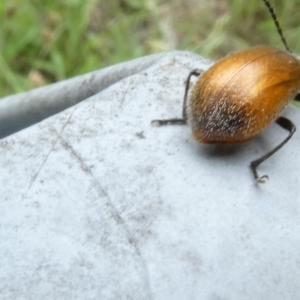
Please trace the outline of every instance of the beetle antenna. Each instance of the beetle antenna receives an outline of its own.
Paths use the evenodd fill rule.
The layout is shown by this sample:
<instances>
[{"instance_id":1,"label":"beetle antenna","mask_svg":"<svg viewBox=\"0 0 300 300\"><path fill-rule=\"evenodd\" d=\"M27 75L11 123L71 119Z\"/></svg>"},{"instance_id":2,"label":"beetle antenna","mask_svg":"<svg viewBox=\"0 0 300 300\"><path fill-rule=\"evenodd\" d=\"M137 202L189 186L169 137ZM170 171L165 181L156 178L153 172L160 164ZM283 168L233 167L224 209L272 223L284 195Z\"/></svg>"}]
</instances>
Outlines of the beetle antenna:
<instances>
[{"instance_id":1,"label":"beetle antenna","mask_svg":"<svg viewBox=\"0 0 300 300\"><path fill-rule=\"evenodd\" d=\"M267 7L273 19L276 26L278 32L285 47L288 52L293 53L287 44L287 43L283 34L278 20L274 10L269 1L267 0L263 0L263 1Z\"/></svg>"}]
</instances>

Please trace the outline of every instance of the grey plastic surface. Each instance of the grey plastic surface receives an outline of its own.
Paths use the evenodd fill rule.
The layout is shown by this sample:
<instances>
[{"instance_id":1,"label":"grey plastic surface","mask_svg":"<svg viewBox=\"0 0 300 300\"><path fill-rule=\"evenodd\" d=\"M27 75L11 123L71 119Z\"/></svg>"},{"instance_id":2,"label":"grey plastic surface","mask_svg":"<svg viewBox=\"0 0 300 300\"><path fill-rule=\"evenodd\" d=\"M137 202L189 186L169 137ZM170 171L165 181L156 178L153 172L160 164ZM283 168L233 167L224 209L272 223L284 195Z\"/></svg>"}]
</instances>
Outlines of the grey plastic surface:
<instances>
[{"instance_id":1,"label":"grey plastic surface","mask_svg":"<svg viewBox=\"0 0 300 300\"><path fill-rule=\"evenodd\" d=\"M103 90L118 81L129 76L142 71L157 62L165 53L158 53L115 65L93 72L67 80L22 93L5 97L0 100L0 139L13 133L23 129L59 112L80 102Z\"/></svg>"},{"instance_id":2,"label":"grey plastic surface","mask_svg":"<svg viewBox=\"0 0 300 300\"><path fill-rule=\"evenodd\" d=\"M262 155L285 137L287 133L275 124L254 140L240 145L219 147L198 144L190 138L190 129L184 126L152 127L149 122L153 119L180 116L185 80L191 68L208 68L208 62L193 54L175 51L164 55L161 60L141 72L122 80L75 106L0 141L0 181L1 187L0 208L0 283L1 299L145 299L161 300L204 299L214 300L298 299L300 289L300 207L299 180L300 162L299 155L300 131L296 132L290 142L259 168L260 175L268 174L271 180L265 185L255 185L249 167L250 161ZM300 128L300 112L292 107L283 112Z\"/></svg>"}]
</instances>

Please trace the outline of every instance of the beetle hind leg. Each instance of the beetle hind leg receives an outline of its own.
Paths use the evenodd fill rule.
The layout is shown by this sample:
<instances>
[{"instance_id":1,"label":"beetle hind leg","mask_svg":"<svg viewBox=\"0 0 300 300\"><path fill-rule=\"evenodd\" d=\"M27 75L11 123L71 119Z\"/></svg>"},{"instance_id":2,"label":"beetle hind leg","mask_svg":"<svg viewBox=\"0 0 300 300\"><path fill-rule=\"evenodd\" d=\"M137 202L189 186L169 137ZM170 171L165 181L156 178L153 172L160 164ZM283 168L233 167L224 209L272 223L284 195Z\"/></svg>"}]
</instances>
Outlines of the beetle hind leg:
<instances>
[{"instance_id":1,"label":"beetle hind leg","mask_svg":"<svg viewBox=\"0 0 300 300\"><path fill-rule=\"evenodd\" d=\"M186 120L182 119L175 118L171 119L157 120L155 120L151 121L151 124L158 127L166 125L184 125L186 124Z\"/></svg>"},{"instance_id":2,"label":"beetle hind leg","mask_svg":"<svg viewBox=\"0 0 300 300\"><path fill-rule=\"evenodd\" d=\"M298 101L299 103L300 99L300 93L298 93L294 98L294 99L291 100Z\"/></svg>"},{"instance_id":3,"label":"beetle hind leg","mask_svg":"<svg viewBox=\"0 0 300 300\"><path fill-rule=\"evenodd\" d=\"M169 125L183 125L187 124L186 105L190 84L190 80L192 76L200 76L202 72L201 70L195 69L196 70L192 70L189 74L186 81L184 97L182 113L182 118L176 118L161 120L154 120L150 123L153 125L160 127L160 126Z\"/></svg>"},{"instance_id":4,"label":"beetle hind leg","mask_svg":"<svg viewBox=\"0 0 300 300\"><path fill-rule=\"evenodd\" d=\"M257 168L261 163L267 159L276 152L284 145L286 144L288 140L292 137L296 129L295 125L288 119L284 117L280 116L275 122L283 128L289 131L289 135L278 145L272 150L260 158L251 162L250 166L254 176L256 182L260 183L264 183L268 181L268 176L264 175L260 177L257 172Z\"/></svg>"}]
</instances>

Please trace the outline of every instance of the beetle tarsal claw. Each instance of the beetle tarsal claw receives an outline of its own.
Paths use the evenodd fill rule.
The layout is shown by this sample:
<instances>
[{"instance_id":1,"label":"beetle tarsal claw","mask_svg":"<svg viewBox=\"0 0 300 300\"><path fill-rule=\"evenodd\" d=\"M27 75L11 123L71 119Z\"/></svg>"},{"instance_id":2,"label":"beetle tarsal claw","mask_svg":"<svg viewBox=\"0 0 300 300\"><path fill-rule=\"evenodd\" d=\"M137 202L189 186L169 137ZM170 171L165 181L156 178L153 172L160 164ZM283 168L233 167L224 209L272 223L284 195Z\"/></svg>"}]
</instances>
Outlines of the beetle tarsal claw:
<instances>
[{"instance_id":1,"label":"beetle tarsal claw","mask_svg":"<svg viewBox=\"0 0 300 300\"><path fill-rule=\"evenodd\" d=\"M154 126L158 127L162 126L162 122L159 120L155 120L151 121L151 124Z\"/></svg>"},{"instance_id":2,"label":"beetle tarsal claw","mask_svg":"<svg viewBox=\"0 0 300 300\"><path fill-rule=\"evenodd\" d=\"M267 183L269 179L270 178L266 175L264 175L261 177L256 178L256 182L259 183Z\"/></svg>"}]
</instances>

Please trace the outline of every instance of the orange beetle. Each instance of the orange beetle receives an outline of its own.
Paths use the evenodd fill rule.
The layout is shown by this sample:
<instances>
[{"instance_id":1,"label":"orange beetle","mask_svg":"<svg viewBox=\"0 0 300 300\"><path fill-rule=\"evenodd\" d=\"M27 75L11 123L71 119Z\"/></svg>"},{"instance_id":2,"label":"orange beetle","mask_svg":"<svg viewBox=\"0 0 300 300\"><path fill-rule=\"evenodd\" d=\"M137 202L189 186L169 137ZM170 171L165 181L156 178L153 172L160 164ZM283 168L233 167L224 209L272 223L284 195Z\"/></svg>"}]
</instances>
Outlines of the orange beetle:
<instances>
[{"instance_id":1,"label":"orange beetle","mask_svg":"<svg viewBox=\"0 0 300 300\"><path fill-rule=\"evenodd\" d=\"M257 173L257 166L281 148L292 136L296 129L291 121L279 115L289 102L296 97L300 87L300 62L294 55L266 46L259 46L223 58L206 71L194 70L188 75L185 91L182 119L155 120L151 122L158 126L173 124L187 124L191 127L193 136L196 140L202 143L234 143L247 141L253 138L261 132L275 120L282 127L289 131L289 135L276 147L265 155L250 164L255 180L261 183L267 180L267 175L259 177ZM268 1L263 0L270 12L285 46L290 51L286 43L273 10ZM194 75L199 76L189 96L190 77Z\"/></svg>"}]
</instances>

